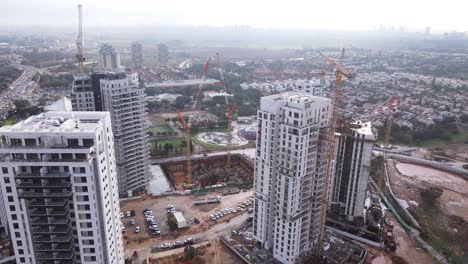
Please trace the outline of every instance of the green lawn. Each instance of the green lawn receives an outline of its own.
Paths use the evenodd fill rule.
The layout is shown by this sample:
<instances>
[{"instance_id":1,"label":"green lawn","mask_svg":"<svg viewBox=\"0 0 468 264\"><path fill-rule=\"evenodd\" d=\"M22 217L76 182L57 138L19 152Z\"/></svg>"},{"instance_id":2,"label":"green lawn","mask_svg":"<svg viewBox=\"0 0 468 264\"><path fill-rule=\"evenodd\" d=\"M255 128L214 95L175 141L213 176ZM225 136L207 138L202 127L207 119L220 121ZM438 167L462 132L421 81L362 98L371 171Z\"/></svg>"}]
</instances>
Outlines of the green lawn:
<instances>
[{"instance_id":1,"label":"green lawn","mask_svg":"<svg viewBox=\"0 0 468 264\"><path fill-rule=\"evenodd\" d=\"M154 139L150 141L151 147L153 149L154 149L156 144L162 145L163 147L166 143L169 144L173 144L173 146L181 149L185 141L185 138L181 137L175 137L177 138L159 139Z\"/></svg>"},{"instance_id":2,"label":"green lawn","mask_svg":"<svg viewBox=\"0 0 468 264\"><path fill-rule=\"evenodd\" d=\"M3 120L3 125L14 125L16 123L16 119L8 119L4 121Z\"/></svg>"},{"instance_id":3,"label":"green lawn","mask_svg":"<svg viewBox=\"0 0 468 264\"><path fill-rule=\"evenodd\" d=\"M167 125L157 125L155 126L151 126L149 129L149 131L154 135L152 136L164 135L168 135L175 134L175 131Z\"/></svg>"},{"instance_id":4,"label":"green lawn","mask_svg":"<svg viewBox=\"0 0 468 264\"><path fill-rule=\"evenodd\" d=\"M166 118L163 118L161 114L150 114L149 117L149 119L153 126L164 125L166 124L165 119Z\"/></svg>"}]
</instances>

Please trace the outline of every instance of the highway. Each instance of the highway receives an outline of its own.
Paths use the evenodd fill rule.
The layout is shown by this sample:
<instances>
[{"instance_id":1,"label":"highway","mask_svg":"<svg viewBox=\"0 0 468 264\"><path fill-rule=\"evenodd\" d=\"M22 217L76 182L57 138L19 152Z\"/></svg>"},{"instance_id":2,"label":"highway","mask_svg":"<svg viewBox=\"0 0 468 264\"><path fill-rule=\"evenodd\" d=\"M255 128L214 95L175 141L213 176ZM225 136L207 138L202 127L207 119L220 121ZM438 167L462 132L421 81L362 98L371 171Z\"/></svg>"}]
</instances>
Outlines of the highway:
<instances>
[{"instance_id":1,"label":"highway","mask_svg":"<svg viewBox=\"0 0 468 264\"><path fill-rule=\"evenodd\" d=\"M0 93L0 118L6 118L6 115L12 104L14 100L22 99L26 99L34 94L33 92L37 85L39 78L35 83L32 79L36 73L42 74L44 71L40 69L35 67L17 64L13 64L13 66L23 71L21 75L10 85L8 89Z\"/></svg>"}]
</instances>

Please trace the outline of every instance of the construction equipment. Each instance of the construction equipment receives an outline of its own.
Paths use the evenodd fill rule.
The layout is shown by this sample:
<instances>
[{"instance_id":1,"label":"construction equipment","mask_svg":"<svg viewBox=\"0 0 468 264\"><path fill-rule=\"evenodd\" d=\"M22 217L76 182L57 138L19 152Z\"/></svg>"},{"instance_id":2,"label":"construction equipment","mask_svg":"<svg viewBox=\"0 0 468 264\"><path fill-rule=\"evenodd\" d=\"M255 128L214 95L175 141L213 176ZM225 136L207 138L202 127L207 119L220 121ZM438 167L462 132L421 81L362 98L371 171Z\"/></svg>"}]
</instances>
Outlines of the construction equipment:
<instances>
[{"instance_id":1,"label":"construction equipment","mask_svg":"<svg viewBox=\"0 0 468 264\"><path fill-rule=\"evenodd\" d=\"M388 145L389 145L390 138L393 121L393 114L399 104L399 101L393 94L392 97L388 100L386 104L388 108L389 111L387 119L385 134L384 141L383 152L384 162L386 162L387 158Z\"/></svg>"},{"instance_id":2,"label":"construction equipment","mask_svg":"<svg viewBox=\"0 0 468 264\"><path fill-rule=\"evenodd\" d=\"M189 115L188 122L185 119L181 112L177 112L176 115L178 119L182 123L185 130L186 154L186 173L184 189L192 189L193 187L192 179L191 160L191 151L192 153L191 146L192 146L191 141L191 124L198 101L201 92L205 81L208 70L209 65L212 59L210 57L205 64L203 71L203 76L202 81L197 90L195 94Z\"/></svg>"},{"instance_id":3,"label":"construction equipment","mask_svg":"<svg viewBox=\"0 0 468 264\"><path fill-rule=\"evenodd\" d=\"M232 100L233 102L231 106L227 95L225 97L226 110L227 126L227 147L226 145L227 156L226 167L229 168L231 167L231 160L232 140L232 121L233 113L236 111L237 107L236 103L233 98ZM224 74L222 64L219 53L216 53L216 57L218 65L218 70L220 74L221 81L221 85L225 93L226 92L227 93L227 89L225 83Z\"/></svg>"},{"instance_id":4,"label":"construction equipment","mask_svg":"<svg viewBox=\"0 0 468 264\"><path fill-rule=\"evenodd\" d=\"M77 46L77 52L76 57L79 65L80 73L84 73L83 72L84 65L83 64L85 59L83 55L83 45L82 26L82 6L80 3L78 6L78 35L76 44Z\"/></svg>"},{"instance_id":5,"label":"construction equipment","mask_svg":"<svg viewBox=\"0 0 468 264\"><path fill-rule=\"evenodd\" d=\"M327 63L331 65L335 68L336 72L335 85L332 97L332 110L327 139L328 145L327 150L326 173L324 181L323 197L321 207L322 205L322 209L320 223L320 233L316 252L319 259L321 258L323 251L326 218L326 214L328 205L328 195L329 183L333 170L335 147L335 131L339 125L338 118L338 112L341 95L341 86L343 75L349 79L353 79L356 75L354 71L345 69L342 66L344 58L345 49L342 49L339 62L336 62L322 53L319 54L324 60Z\"/></svg>"}]
</instances>

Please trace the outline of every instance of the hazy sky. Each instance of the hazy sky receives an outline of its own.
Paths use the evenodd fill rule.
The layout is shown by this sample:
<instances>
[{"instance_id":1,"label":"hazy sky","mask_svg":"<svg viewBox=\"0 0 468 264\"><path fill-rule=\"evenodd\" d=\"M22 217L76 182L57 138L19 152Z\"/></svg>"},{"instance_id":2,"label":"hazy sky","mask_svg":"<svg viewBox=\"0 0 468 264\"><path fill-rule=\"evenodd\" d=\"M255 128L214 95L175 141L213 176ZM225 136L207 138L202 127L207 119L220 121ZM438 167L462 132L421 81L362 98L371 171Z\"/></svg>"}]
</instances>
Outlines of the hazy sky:
<instances>
[{"instance_id":1,"label":"hazy sky","mask_svg":"<svg viewBox=\"0 0 468 264\"><path fill-rule=\"evenodd\" d=\"M153 24L187 24L213 26L248 25L253 27L284 28L334 29L355 30L370 30L379 25L401 27L423 31L426 26L430 26L433 31L442 30L449 30L468 31L468 0L462 0L319 0L286 0L282 1L274 0L83 0L79 1L71 0L0 0L0 25L76 25L76 7L79 2L84 6L84 25L110 25Z\"/></svg>"}]
</instances>

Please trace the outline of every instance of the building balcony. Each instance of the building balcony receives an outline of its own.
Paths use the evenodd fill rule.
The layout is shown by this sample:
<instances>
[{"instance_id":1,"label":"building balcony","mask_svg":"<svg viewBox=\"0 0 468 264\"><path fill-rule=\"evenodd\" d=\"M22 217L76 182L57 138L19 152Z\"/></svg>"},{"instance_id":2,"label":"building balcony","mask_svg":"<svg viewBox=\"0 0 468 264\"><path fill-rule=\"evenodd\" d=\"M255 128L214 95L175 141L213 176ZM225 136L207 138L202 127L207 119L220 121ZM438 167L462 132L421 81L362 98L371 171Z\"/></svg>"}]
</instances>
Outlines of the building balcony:
<instances>
[{"instance_id":1,"label":"building balcony","mask_svg":"<svg viewBox=\"0 0 468 264\"><path fill-rule=\"evenodd\" d=\"M20 190L19 192L18 190L18 197L21 198L47 198L71 198L73 194L71 191L63 192L38 192L24 191Z\"/></svg>"},{"instance_id":2,"label":"building balcony","mask_svg":"<svg viewBox=\"0 0 468 264\"><path fill-rule=\"evenodd\" d=\"M47 211L46 208L35 208L32 206L29 207L34 208L29 211L29 215L32 217L43 216L49 216L51 217L56 216L60 216L62 217L68 214L69 212L69 211L62 208L55 208L52 210Z\"/></svg>"},{"instance_id":3,"label":"building balcony","mask_svg":"<svg viewBox=\"0 0 468 264\"><path fill-rule=\"evenodd\" d=\"M22 183L17 184L17 189L54 189L71 188L71 186L72 186L70 182L64 183L26 183L22 182Z\"/></svg>"},{"instance_id":4,"label":"building balcony","mask_svg":"<svg viewBox=\"0 0 468 264\"><path fill-rule=\"evenodd\" d=\"M68 243L72 241L73 240L73 236L56 236L53 238L52 238L49 236L34 236L33 239L34 242L38 244L42 244L43 243L47 244L60 243Z\"/></svg>"},{"instance_id":5,"label":"building balcony","mask_svg":"<svg viewBox=\"0 0 468 264\"><path fill-rule=\"evenodd\" d=\"M68 260L70 261L75 257L74 252L63 253L55 252L52 252L48 253L40 253L36 254L36 260L40 260L38 261L45 260L52 260L50 261L57 260Z\"/></svg>"},{"instance_id":6,"label":"building balcony","mask_svg":"<svg viewBox=\"0 0 468 264\"><path fill-rule=\"evenodd\" d=\"M70 177L72 175L69 173L48 173L44 174L37 172L39 173L20 173L15 175L15 178L18 179L65 179Z\"/></svg>"},{"instance_id":7,"label":"building balcony","mask_svg":"<svg viewBox=\"0 0 468 264\"><path fill-rule=\"evenodd\" d=\"M39 210L45 208L57 208L62 209L66 207L68 203L68 201L67 200L64 200L60 201L50 201L32 202L28 203L28 207L33 208L30 212L30 213L34 211L35 210Z\"/></svg>"},{"instance_id":8,"label":"building balcony","mask_svg":"<svg viewBox=\"0 0 468 264\"><path fill-rule=\"evenodd\" d=\"M57 235L63 234L61 235L68 234L71 232L71 228L70 226L66 226L64 227L54 227L50 228L46 227L33 227L32 230L32 234L34 235L49 234L47 235L55 234L59 234Z\"/></svg>"},{"instance_id":9,"label":"building balcony","mask_svg":"<svg viewBox=\"0 0 468 264\"><path fill-rule=\"evenodd\" d=\"M31 223L32 226L54 226L63 225L67 225L70 223L70 219L54 219L50 220L44 219L39 219L35 220L32 220Z\"/></svg>"},{"instance_id":10,"label":"building balcony","mask_svg":"<svg viewBox=\"0 0 468 264\"><path fill-rule=\"evenodd\" d=\"M74 246L73 245L72 243L63 243L59 244L52 244L44 245L42 244L35 247L35 251L38 252L67 252L72 250Z\"/></svg>"}]
</instances>

